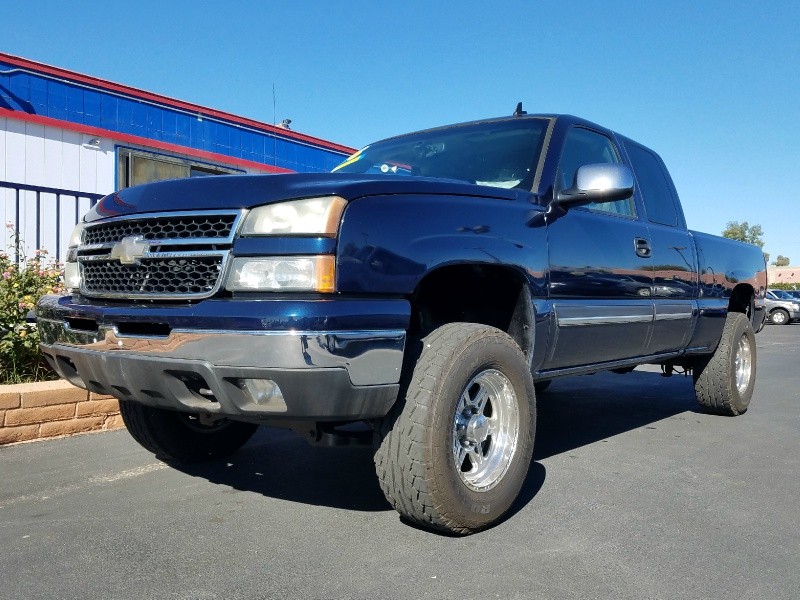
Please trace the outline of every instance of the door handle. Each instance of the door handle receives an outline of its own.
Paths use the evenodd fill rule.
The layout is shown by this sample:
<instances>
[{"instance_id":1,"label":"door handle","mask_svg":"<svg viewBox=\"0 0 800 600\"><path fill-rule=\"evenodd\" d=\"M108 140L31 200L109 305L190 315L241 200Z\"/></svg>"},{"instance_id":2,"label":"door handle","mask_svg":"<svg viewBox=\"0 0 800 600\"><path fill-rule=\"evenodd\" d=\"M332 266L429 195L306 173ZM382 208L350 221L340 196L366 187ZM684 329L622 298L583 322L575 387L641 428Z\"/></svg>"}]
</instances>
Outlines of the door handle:
<instances>
[{"instance_id":1,"label":"door handle","mask_svg":"<svg viewBox=\"0 0 800 600\"><path fill-rule=\"evenodd\" d=\"M649 243L647 239L641 238L635 238L634 243L636 255L642 258L649 258L652 254L652 250Z\"/></svg>"}]
</instances>

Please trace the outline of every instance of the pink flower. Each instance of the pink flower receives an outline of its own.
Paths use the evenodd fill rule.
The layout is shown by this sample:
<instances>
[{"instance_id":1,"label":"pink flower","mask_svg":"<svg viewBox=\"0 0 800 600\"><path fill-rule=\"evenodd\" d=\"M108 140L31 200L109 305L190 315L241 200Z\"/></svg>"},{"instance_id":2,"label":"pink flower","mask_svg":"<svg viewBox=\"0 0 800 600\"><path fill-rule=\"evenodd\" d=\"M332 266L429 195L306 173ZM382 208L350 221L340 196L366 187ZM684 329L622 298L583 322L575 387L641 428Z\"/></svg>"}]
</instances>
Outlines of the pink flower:
<instances>
[{"instance_id":1,"label":"pink flower","mask_svg":"<svg viewBox=\"0 0 800 600\"><path fill-rule=\"evenodd\" d=\"M6 280L10 279L11 275L12 274L8 271L4 271L6 272L3 272L2 277Z\"/></svg>"}]
</instances>

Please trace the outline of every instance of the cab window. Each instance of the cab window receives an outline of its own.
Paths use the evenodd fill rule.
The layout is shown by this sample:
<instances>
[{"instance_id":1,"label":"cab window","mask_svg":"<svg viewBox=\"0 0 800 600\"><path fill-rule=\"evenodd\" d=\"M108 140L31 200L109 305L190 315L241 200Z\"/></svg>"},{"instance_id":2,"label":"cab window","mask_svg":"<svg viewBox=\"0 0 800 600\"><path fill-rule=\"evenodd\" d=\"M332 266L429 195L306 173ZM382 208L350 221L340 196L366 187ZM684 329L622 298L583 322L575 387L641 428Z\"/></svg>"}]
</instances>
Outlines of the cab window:
<instances>
[{"instance_id":1,"label":"cab window","mask_svg":"<svg viewBox=\"0 0 800 600\"><path fill-rule=\"evenodd\" d=\"M584 165L603 163L617 163L621 162L619 155L612 141L604 135L581 127L573 127L567 134L559 164L558 177L557 181L561 189L566 189L573 186L578 168ZM625 216L635 216L633 197L613 202L595 203L586 206L589 210Z\"/></svg>"},{"instance_id":2,"label":"cab window","mask_svg":"<svg viewBox=\"0 0 800 600\"><path fill-rule=\"evenodd\" d=\"M673 196L670 190L670 184L667 180L660 162L653 153L638 144L625 142L625 146L634 169L639 190L643 199L647 218L651 222L675 227L678 223L678 215Z\"/></svg>"}]
</instances>

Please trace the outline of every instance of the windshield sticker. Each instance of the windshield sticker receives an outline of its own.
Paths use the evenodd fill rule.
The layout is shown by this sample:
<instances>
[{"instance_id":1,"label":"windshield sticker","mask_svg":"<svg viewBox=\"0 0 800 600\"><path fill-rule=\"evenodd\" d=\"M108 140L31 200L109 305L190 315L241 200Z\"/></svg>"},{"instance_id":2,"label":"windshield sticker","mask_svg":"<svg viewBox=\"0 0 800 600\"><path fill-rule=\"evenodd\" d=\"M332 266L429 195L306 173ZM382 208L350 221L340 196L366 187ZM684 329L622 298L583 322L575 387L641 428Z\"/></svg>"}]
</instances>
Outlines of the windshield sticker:
<instances>
[{"instance_id":1,"label":"windshield sticker","mask_svg":"<svg viewBox=\"0 0 800 600\"><path fill-rule=\"evenodd\" d=\"M333 169L333 172L335 172L357 162L363 158L363 153L370 147L368 146L359 150Z\"/></svg>"},{"instance_id":2,"label":"windshield sticker","mask_svg":"<svg viewBox=\"0 0 800 600\"><path fill-rule=\"evenodd\" d=\"M394 174L399 174L397 173L408 175L412 174L413 168L409 165L399 163L389 162L380 165L379 170L385 174L390 172Z\"/></svg>"}]
</instances>

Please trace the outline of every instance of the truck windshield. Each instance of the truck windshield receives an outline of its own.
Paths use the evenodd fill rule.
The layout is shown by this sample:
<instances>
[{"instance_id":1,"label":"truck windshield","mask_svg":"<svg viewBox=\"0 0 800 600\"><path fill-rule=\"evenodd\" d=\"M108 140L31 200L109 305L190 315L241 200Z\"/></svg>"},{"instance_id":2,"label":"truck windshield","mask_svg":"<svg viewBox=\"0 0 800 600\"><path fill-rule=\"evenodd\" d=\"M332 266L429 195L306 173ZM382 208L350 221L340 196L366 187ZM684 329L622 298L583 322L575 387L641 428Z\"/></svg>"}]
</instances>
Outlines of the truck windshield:
<instances>
[{"instance_id":1,"label":"truck windshield","mask_svg":"<svg viewBox=\"0 0 800 600\"><path fill-rule=\"evenodd\" d=\"M416 176L443 178L496 187L531 189L548 121L537 118L475 123L425 131L389 139L364 147L334 169L335 172Z\"/></svg>"}]
</instances>

